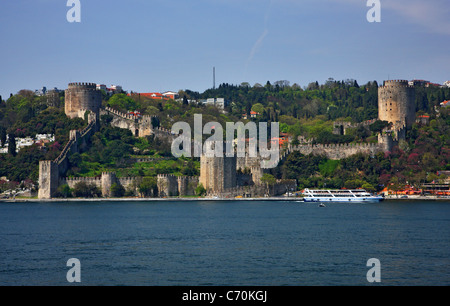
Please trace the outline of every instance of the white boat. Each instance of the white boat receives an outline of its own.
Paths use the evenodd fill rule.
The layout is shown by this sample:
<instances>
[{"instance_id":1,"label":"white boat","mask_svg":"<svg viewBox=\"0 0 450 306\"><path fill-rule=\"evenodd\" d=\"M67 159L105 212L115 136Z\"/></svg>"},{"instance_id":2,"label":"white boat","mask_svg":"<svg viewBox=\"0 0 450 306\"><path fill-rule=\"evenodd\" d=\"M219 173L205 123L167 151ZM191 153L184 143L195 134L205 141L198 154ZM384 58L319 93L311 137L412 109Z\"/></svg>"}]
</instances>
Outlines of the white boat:
<instances>
[{"instance_id":1,"label":"white boat","mask_svg":"<svg viewBox=\"0 0 450 306\"><path fill-rule=\"evenodd\" d=\"M385 199L381 196L375 196L363 189L351 190L317 190L305 189L303 192L304 202L357 202L379 202Z\"/></svg>"}]
</instances>

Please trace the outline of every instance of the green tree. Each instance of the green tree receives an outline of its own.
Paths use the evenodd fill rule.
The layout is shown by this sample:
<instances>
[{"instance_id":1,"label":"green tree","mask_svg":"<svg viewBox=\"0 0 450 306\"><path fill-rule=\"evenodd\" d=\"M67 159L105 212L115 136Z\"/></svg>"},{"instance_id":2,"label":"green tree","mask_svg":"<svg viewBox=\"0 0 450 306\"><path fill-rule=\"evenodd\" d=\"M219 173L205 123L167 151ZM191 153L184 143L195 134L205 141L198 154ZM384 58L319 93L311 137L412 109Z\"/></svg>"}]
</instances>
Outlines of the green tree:
<instances>
[{"instance_id":1,"label":"green tree","mask_svg":"<svg viewBox=\"0 0 450 306\"><path fill-rule=\"evenodd\" d=\"M369 126L370 131L374 132L378 132L379 133L385 128L389 126L391 124L387 121L378 120Z\"/></svg>"},{"instance_id":2,"label":"green tree","mask_svg":"<svg viewBox=\"0 0 450 306\"><path fill-rule=\"evenodd\" d=\"M268 173L264 173L261 178L261 182L265 184L266 184L267 188L267 193L270 194L270 186L274 187L273 186L276 184L276 179L273 175Z\"/></svg>"},{"instance_id":3,"label":"green tree","mask_svg":"<svg viewBox=\"0 0 450 306\"><path fill-rule=\"evenodd\" d=\"M369 192L375 192L376 190L373 185L369 183L364 183L366 184L363 184L361 188L364 189Z\"/></svg>"},{"instance_id":4,"label":"green tree","mask_svg":"<svg viewBox=\"0 0 450 306\"><path fill-rule=\"evenodd\" d=\"M124 112L137 110L140 106L134 99L130 97L125 94L114 94L108 101L108 105L121 111Z\"/></svg>"},{"instance_id":5,"label":"green tree","mask_svg":"<svg viewBox=\"0 0 450 306\"><path fill-rule=\"evenodd\" d=\"M113 197L117 197L119 198L124 196L125 194L125 188L120 184L115 183L111 185L111 192Z\"/></svg>"},{"instance_id":6,"label":"green tree","mask_svg":"<svg viewBox=\"0 0 450 306\"><path fill-rule=\"evenodd\" d=\"M0 126L0 147L4 147L4 146L6 143L7 136L6 129Z\"/></svg>"},{"instance_id":7,"label":"green tree","mask_svg":"<svg viewBox=\"0 0 450 306\"><path fill-rule=\"evenodd\" d=\"M66 184L59 186L57 190L57 195L56 197L68 198L72 196L73 190Z\"/></svg>"},{"instance_id":8,"label":"green tree","mask_svg":"<svg viewBox=\"0 0 450 306\"><path fill-rule=\"evenodd\" d=\"M157 179L154 177L144 177L138 186L138 189L141 194L146 197L151 196L151 195L156 193L157 187Z\"/></svg>"},{"instance_id":9,"label":"green tree","mask_svg":"<svg viewBox=\"0 0 450 306\"><path fill-rule=\"evenodd\" d=\"M202 196L206 195L207 190L204 187L201 183L200 183L195 190L195 194L198 196Z\"/></svg>"},{"instance_id":10,"label":"green tree","mask_svg":"<svg viewBox=\"0 0 450 306\"><path fill-rule=\"evenodd\" d=\"M16 144L15 135L11 133L11 134L8 135L8 153L13 156L16 156L17 154L16 149Z\"/></svg>"},{"instance_id":11,"label":"green tree","mask_svg":"<svg viewBox=\"0 0 450 306\"><path fill-rule=\"evenodd\" d=\"M101 192L99 188L94 184L89 184L85 182L81 181L83 182L78 182L74 187L73 194L74 192L75 197L86 198L90 198L99 197L101 196Z\"/></svg>"}]
</instances>

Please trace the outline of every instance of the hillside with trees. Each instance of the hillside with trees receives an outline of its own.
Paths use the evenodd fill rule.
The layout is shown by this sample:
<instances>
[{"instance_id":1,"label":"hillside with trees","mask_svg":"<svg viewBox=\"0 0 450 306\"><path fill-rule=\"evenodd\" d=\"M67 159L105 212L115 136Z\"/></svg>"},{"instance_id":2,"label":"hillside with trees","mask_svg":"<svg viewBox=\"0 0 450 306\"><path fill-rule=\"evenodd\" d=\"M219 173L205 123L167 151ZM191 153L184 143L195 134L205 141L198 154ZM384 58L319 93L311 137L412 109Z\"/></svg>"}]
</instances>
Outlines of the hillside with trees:
<instances>
[{"instance_id":1,"label":"hillside with trees","mask_svg":"<svg viewBox=\"0 0 450 306\"><path fill-rule=\"evenodd\" d=\"M221 84L217 89L209 89L202 93L186 90L179 91L180 100L155 100L135 95L117 94L110 96L103 94L103 105L125 112L138 110L143 114L155 116L154 125L170 129L175 122L184 121L193 126L194 114L203 114L203 123L215 121L225 127L227 122L279 122L282 132L289 133L296 143L298 136L320 143L375 142L377 132L382 126L383 122L377 122L368 129L351 130L344 136L332 135L333 121L346 121L356 123L377 118L378 112L377 81L361 85L355 80L336 81L330 78L323 83L313 82L303 87L288 81L267 82L263 85L243 83L239 85ZM300 187L314 187L345 188L364 187L371 190L377 190L389 184L416 184L439 180L435 172L439 170L450 170L450 119L449 108L440 108L439 103L450 98L450 88L431 87L416 87L416 112L420 115L429 115L429 124L415 124L407 136L407 140L390 152L372 157L356 155L344 160L334 161L318 156L303 156L294 152L277 168L271 172L275 178L297 179ZM58 156L68 140L70 130L83 128L88 123L82 119L70 119L65 116L63 108L47 107L46 97L36 96L33 91L22 90L5 101L0 99L0 144L4 147L7 134L13 148L14 139L39 134L54 134L57 141L40 146L36 145L22 149L17 153L13 150L6 154L0 154L0 177L4 176L18 184L27 181L37 183L39 160L52 160ZM69 176L98 176L104 171L114 171L120 176L139 176L154 178L160 173L172 173L176 175L199 175L199 159L174 159L170 153L170 143L151 137L137 139L128 131L110 127L106 116L99 132L92 137L90 148L86 153L71 155ZM228 103L223 112L215 107L193 102L213 97L224 98ZM252 111L256 113L256 118L249 118ZM146 160L142 162L135 162L138 158ZM60 99L64 102L64 92Z\"/></svg>"}]
</instances>

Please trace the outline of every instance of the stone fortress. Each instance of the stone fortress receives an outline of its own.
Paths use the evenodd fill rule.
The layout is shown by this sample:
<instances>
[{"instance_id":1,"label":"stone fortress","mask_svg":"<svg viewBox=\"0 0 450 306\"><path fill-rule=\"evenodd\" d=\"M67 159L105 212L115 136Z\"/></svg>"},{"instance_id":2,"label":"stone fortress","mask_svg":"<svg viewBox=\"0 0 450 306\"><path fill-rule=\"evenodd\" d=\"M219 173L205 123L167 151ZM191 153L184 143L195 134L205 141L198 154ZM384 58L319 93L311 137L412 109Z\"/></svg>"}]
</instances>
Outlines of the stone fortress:
<instances>
[{"instance_id":1,"label":"stone fortress","mask_svg":"<svg viewBox=\"0 0 450 306\"><path fill-rule=\"evenodd\" d=\"M68 117L73 118L80 117L84 119L88 110L88 126L82 131L71 131L69 141L59 157L54 161L41 161L39 171L39 199L50 199L55 195L57 188L61 185L67 184L72 188L80 181L97 185L102 192L102 197L111 197L111 187L114 183L122 185L126 188L134 186L137 178L119 178L113 173L103 173L101 178L64 178L69 166L68 157L72 153L84 151L90 138L99 129L99 119L101 115L112 115L111 125L129 130L137 137L152 135L173 140L177 136L172 134L170 130L152 126L152 116L137 117L132 115L122 113L110 108L101 108L101 94L93 83L70 83L66 93L65 112ZM261 182L261 178L267 170L261 169L260 158L242 157L218 157L202 155L200 159L201 168L199 177L177 177L173 175L163 174L157 176L158 195L162 197L175 196L192 196L196 187L201 183L206 190L208 195L220 197L251 197L273 195L279 195L296 189L296 180L279 180L270 188ZM409 86L407 81L399 80L388 80L378 89L379 101L379 113L378 120L383 120L392 123L390 129L386 129L378 135L378 143L368 144L350 144L328 145L307 143L296 146L289 145L285 152L280 156L280 162L293 151L298 151L304 155L313 154L324 155L331 159L342 159L360 153L374 155L380 152L390 151L401 139L405 139L406 130L411 127L415 120L415 92L413 87ZM376 119L358 124L335 122L334 134L345 134L346 128L352 128L362 125L367 127L377 120Z\"/></svg>"},{"instance_id":2,"label":"stone fortress","mask_svg":"<svg viewBox=\"0 0 450 306\"><path fill-rule=\"evenodd\" d=\"M390 122L391 126L385 129L379 134L377 143L350 144L319 144L313 145L309 143L296 146L288 146L288 152L297 151L305 155L311 154L324 155L331 159L339 160L359 153L366 154L373 156L377 153L391 151L394 146L398 145L401 140L405 140L406 136L406 131L411 128L416 119L415 108L415 91L413 86L410 86L406 80L386 80L383 85L378 88L378 107L379 111L378 118L363 122L354 124L349 122L334 122L333 134L345 135L347 129L352 128L364 127L367 128L376 121L379 120Z\"/></svg>"}]
</instances>

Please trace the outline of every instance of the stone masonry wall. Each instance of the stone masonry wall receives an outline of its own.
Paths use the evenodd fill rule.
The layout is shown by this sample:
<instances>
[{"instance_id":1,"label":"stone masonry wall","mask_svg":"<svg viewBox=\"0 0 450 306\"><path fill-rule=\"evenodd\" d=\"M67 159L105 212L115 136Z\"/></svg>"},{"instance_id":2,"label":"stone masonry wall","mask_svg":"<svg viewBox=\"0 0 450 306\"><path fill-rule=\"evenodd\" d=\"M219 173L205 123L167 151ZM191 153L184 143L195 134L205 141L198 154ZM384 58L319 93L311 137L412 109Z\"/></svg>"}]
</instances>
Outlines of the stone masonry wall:
<instances>
[{"instance_id":1,"label":"stone masonry wall","mask_svg":"<svg viewBox=\"0 0 450 306\"><path fill-rule=\"evenodd\" d=\"M101 92L96 89L96 83L70 83L68 87L65 92L65 112L67 116L71 118L75 118L79 116L79 110L88 110L97 113L101 107L102 103L102 96Z\"/></svg>"},{"instance_id":2,"label":"stone masonry wall","mask_svg":"<svg viewBox=\"0 0 450 306\"><path fill-rule=\"evenodd\" d=\"M415 91L413 86L409 86L407 80L391 80L384 82L384 86L379 87L378 92L379 120L387 121L392 123L401 122L405 122L408 129L409 127L410 129L415 121Z\"/></svg>"}]
</instances>

